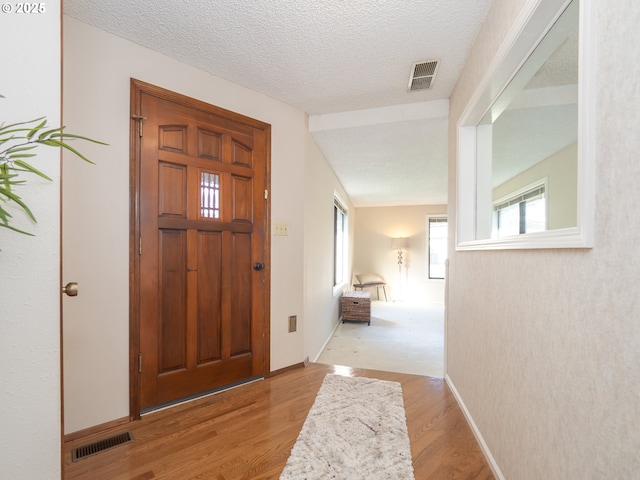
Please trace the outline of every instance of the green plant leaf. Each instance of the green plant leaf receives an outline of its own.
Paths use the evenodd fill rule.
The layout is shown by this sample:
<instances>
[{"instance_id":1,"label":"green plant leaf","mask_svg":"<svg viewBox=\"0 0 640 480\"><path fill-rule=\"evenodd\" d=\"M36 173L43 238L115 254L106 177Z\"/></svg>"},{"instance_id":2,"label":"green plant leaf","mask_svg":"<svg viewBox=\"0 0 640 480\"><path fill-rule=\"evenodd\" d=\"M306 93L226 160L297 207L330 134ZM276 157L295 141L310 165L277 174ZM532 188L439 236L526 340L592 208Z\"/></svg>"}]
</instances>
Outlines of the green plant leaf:
<instances>
[{"instance_id":1,"label":"green plant leaf","mask_svg":"<svg viewBox=\"0 0 640 480\"><path fill-rule=\"evenodd\" d=\"M0 227L6 228L13 231L30 236L34 236L33 234L16 228L9 224L9 218L13 218L10 214L0 206Z\"/></svg>"},{"instance_id":2,"label":"green plant leaf","mask_svg":"<svg viewBox=\"0 0 640 480\"><path fill-rule=\"evenodd\" d=\"M30 236L35 236L35 235L29 232L22 230L16 228L8 224L6 224L0 223L0 227L6 228L16 232L22 234Z\"/></svg>"},{"instance_id":3,"label":"green plant leaf","mask_svg":"<svg viewBox=\"0 0 640 480\"><path fill-rule=\"evenodd\" d=\"M6 156L7 160L12 161L19 158L29 158L34 157L37 155L35 154L14 154L12 153Z\"/></svg>"},{"instance_id":4,"label":"green plant leaf","mask_svg":"<svg viewBox=\"0 0 640 480\"><path fill-rule=\"evenodd\" d=\"M12 135L15 133L23 133L28 132L31 130L28 128L19 128L21 129L17 129L9 130L5 132L0 132L0 135L10 135L12 136L6 138L3 142L4 143L6 141L18 139L23 139L27 137L24 135Z\"/></svg>"},{"instance_id":5,"label":"green plant leaf","mask_svg":"<svg viewBox=\"0 0 640 480\"><path fill-rule=\"evenodd\" d=\"M58 140L52 139L49 139L38 142L47 145L52 146L56 146L64 148L70 151L85 161L91 164L95 164L94 163L77 150L64 142Z\"/></svg>"},{"instance_id":6,"label":"green plant leaf","mask_svg":"<svg viewBox=\"0 0 640 480\"><path fill-rule=\"evenodd\" d=\"M46 119L43 120L43 121L36 126L31 129L26 136L29 140L30 139L34 136L34 134L43 128L46 124Z\"/></svg>"},{"instance_id":7,"label":"green plant leaf","mask_svg":"<svg viewBox=\"0 0 640 480\"><path fill-rule=\"evenodd\" d=\"M20 160L16 160L14 163L19 166L23 168L24 170L35 174L47 180L52 181L52 179L48 176L42 172L31 165L27 163Z\"/></svg>"},{"instance_id":8,"label":"green plant leaf","mask_svg":"<svg viewBox=\"0 0 640 480\"><path fill-rule=\"evenodd\" d=\"M14 152L25 151L34 149L38 145L31 144L29 144L25 146L18 146L12 147L7 151Z\"/></svg>"},{"instance_id":9,"label":"green plant leaf","mask_svg":"<svg viewBox=\"0 0 640 480\"><path fill-rule=\"evenodd\" d=\"M41 133L37 139L41 140L54 135L56 132L60 132L62 131L64 127L56 127L58 128L51 129Z\"/></svg>"},{"instance_id":10,"label":"green plant leaf","mask_svg":"<svg viewBox=\"0 0 640 480\"><path fill-rule=\"evenodd\" d=\"M38 117L40 118L33 119L28 121L18 122L6 125L4 125L0 126L0 134L6 134L8 129L11 129L15 127L25 125L29 125L46 119L46 117ZM17 131L25 131L29 132L30 128L20 128L22 129L17 129Z\"/></svg>"},{"instance_id":11,"label":"green plant leaf","mask_svg":"<svg viewBox=\"0 0 640 480\"><path fill-rule=\"evenodd\" d=\"M8 173L8 169L1 168L4 166L0 166L0 180L5 181L10 181L10 183L14 184L23 183L26 181L22 180L12 181L9 179L13 178L18 177L18 174L16 174Z\"/></svg>"},{"instance_id":12,"label":"green plant leaf","mask_svg":"<svg viewBox=\"0 0 640 480\"><path fill-rule=\"evenodd\" d=\"M2 223L3 224L8 225L9 223L9 218L13 217L1 206L0 207L0 220ZM4 198L3 201L5 201Z\"/></svg>"},{"instance_id":13,"label":"green plant leaf","mask_svg":"<svg viewBox=\"0 0 640 480\"><path fill-rule=\"evenodd\" d=\"M21 199L21 198L10 190L6 189L0 189L0 195L4 195L14 202L19 205L32 220L36 222L35 217L29 208Z\"/></svg>"},{"instance_id":14,"label":"green plant leaf","mask_svg":"<svg viewBox=\"0 0 640 480\"><path fill-rule=\"evenodd\" d=\"M55 138L59 137L63 139L68 138L77 139L91 142L97 144L103 145L107 145L109 144L101 141L100 141L87 137L75 134L71 134L62 132L63 133L51 135L51 138ZM61 127L64 128L66 127Z\"/></svg>"},{"instance_id":15,"label":"green plant leaf","mask_svg":"<svg viewBox=\"0 0 640 480\"><path fill-rule=\"evenodd\" d=\"M106 143L80 135L64 133L64 126L55 128L48 128L46 117L40 117L31 120L0 125L0 144L4 150L0 150L0 204L7 203L12 203L18 206L32 221L36 221L35 216L19 195L11 189L16 186L25 184L26 180L19 178L19 174L31 173L51 182L51 178L25 160L36 156L35 148L40 145L63 148L89 163L94 163L66 141L71 140L80 140L102 145L107 145ZM0 226L27 235L33 235L10 225L11 213L0 206ZM5 98L1 94L0 98Z\"/></svg>"}]
</instances>

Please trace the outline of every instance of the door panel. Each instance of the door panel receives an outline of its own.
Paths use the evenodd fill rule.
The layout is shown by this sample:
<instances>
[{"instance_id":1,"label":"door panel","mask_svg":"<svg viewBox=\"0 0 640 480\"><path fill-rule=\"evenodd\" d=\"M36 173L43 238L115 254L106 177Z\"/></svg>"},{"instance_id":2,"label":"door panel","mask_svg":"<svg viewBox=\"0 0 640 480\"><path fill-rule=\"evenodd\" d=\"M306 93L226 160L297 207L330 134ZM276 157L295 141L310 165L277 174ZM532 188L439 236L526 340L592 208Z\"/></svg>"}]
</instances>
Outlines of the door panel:
<instances>
[{"instance_id":1,"label":"door panel","mask_svg":"<svg viewBox=\"0 0 640 480\"><path fill-rule=\"evenodd\" d=\"M159 296L161 305L158 320L160 327L158 369L159 373L165 373L187 367L185 344L187 328L187 296L186 259L187 249L186 232L178 230L160 230L159 234L161 275Z\"/></svg>"},{"instance_id":2,"label":"door panel","mask_svg":"<svg viewBox=\"0 0 640 480\"><path fill-rule=\"evenodd\" d=\"M139 381L139 408L145 409L262 375L267 372L268 312L268 269L257 271L252 268L254 262L267 263L269 246L266 240L268 201L263 194L268 188L269 125L134 81L132 87L132 116L144 118L142 137L136 136L137 129L132 128L138 181L135 186L136 216L138 220L135 235L139 244L138 258L133 261L137 331L132 342L132 359L137 347L141 355Z\"/></svg>"},{"instance_id":3,"label":"door panel","mask_svg":"<svg viewBox=\"0 0 640 480\"><path fill-rule=\"evenodd\" d=\"M161 217L172 217L187 218L187 199L185 194L187 190L187 168L183 165L178 165L172 163L160 162L159 167L159 187L158 191L159 197L159 210L158 215Z\"/></svg>"},{"instance_id":4,"label":"door panel","mask_svg":"<svg viewBox=\"0 0 640 480\"><path fill-rule=\"evenodd\" d=\"M222 275L222 236L220 232L200 232L198 236L198 283L200 287L198 291L198 357L197 364L200 365L221 359L221 320L222 316L221 307Z\"/></svg>"},{"instance_id":5,"label":"door panel","mask_svg":"<svg viewBox=\"0 0 640 480\"><path fill-rule=\"evenodd\" d=\"M232 272L231 279L233 291L237 293L233 296L231 317L235 320L230 325L231 348L230 353L231 357L244 354L251 351L251 312L250 308L251 302L251 289L247 287L250 283L250 276L253 274L251 264L251 240L248 234L237 233L233 234L232 257Z\"/></svg>"},{"instance_id":6,"label":"door panel","mask_svg":"<svg viewBox=\"0 0 640 480\"><path fill-rule=\"evenodd\" d=\"M241 221L252 222L252 211L253 199L251 193L253 189L252 186L252 179L236 176L232 176L232 190L233 212L233 221Z\"/></svg>"}]
</instances>

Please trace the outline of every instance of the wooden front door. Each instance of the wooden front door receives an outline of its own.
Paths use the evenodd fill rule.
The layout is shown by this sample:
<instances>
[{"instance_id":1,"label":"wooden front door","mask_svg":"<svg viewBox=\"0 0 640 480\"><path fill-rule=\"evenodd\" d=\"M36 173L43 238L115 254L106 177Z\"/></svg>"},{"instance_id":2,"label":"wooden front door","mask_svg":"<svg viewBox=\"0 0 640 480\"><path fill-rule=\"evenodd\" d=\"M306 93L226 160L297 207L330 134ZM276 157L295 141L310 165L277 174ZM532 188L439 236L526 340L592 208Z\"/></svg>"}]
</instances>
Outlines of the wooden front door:
<instances>
[{"instance_id":1,"label":"wooden front door","mask_svg":"<svg viewBox=\"0 0 640 480\"><path fill-rule=\"evenodd\" d=\"M138 409L132 408L134 416L142 410L264 375L268 365L268 200L270 125L137 81L132 79L132 124L134 213L132 242L134 311L132 316L138 322L137 332L132 328L132 374L140 383L132 382L134 392L138 389Z\"/></svg>"}]
</instances>

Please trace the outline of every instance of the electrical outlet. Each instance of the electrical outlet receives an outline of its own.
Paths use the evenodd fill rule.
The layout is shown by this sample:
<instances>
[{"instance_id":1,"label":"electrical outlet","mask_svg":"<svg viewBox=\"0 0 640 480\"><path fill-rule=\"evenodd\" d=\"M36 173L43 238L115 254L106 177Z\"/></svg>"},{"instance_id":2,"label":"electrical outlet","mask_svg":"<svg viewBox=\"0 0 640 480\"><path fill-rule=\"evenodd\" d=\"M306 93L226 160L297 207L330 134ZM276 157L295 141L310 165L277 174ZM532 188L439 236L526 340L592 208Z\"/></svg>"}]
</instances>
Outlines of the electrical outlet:
<instances>
[{"instance_id":1,"label":"electrical outlet","mask_svg":"<svg viewBox=\"0 0 640 480\"><path fill-rule=\"evenodd\" d=\"M297 316L295 315L288 317L289 324L289 328L288 329L289 333L296 332L297 328Z\"/></svg>"},{"instance_id":2,"label":"electrical outlet","mask_svg":"<svg viewBox=\"0 0 640 480\"><path fill-rule=\"evenodd\" d=\"M273 223L273 235L276 236L288 236L288 224L283 222Z\"/></svg>"}]
</instances>

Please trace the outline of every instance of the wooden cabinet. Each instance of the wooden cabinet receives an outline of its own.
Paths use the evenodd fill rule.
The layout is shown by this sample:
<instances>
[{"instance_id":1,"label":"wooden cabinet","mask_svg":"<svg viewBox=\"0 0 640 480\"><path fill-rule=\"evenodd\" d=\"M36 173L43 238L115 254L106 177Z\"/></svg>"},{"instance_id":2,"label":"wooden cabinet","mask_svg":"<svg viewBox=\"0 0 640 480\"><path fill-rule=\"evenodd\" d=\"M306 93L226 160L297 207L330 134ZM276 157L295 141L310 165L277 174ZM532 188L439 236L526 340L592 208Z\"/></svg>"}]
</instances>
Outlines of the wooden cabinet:
<instances>
[{"instance_id":1,"label":"wooden cabinet","mask_svg":"<svg viewBox=\"0 0 640 480\"><path fill-rule=\"evenodd\" d=\"M341 298L341 318L343 323L346 321L352 321L367 322L370 326L371 318L371 296L370 292L358 291L352 291L350 292L344 292Z\"/></svg>"}]
</instances>

